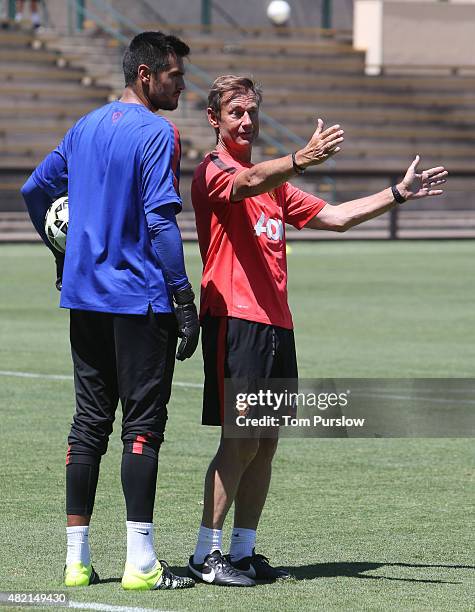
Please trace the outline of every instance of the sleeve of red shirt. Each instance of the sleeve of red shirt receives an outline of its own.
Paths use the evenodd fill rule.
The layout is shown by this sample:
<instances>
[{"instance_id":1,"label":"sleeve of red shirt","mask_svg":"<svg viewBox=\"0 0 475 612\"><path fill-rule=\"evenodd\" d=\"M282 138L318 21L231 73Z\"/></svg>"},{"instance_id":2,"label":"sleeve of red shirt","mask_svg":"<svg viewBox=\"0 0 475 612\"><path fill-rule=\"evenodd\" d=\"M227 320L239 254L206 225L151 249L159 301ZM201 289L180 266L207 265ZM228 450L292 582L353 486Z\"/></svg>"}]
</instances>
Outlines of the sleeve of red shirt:
<instances>
[{"instance_id":1,"label":"sleeve of red shirt","mask_svg":"<svg viewBox=\"0 0 475 612\"><path fill-rule=\"evenodd\" d=\"M210 157L209 163L206 164L204 175L205 185L210 204L217 204L230 203L233 184L237 175L245 169L241 167L235 167L229 166L217 157Z\"/></svg>"},{"instance_id":2,"label":"sleeve of red shirt","mask_svg":"<svg viewBox=\"0 0 475 612\"><path fill-rule=\"evenodd\" d=\"M320 212L327 203L323 200L313 195L303 191L297 188L290 183L286 182L282 187L284 191L285 202L284 215L284 221L289 224L300 230L315 216Z\"/></svg>"}]
</instances>

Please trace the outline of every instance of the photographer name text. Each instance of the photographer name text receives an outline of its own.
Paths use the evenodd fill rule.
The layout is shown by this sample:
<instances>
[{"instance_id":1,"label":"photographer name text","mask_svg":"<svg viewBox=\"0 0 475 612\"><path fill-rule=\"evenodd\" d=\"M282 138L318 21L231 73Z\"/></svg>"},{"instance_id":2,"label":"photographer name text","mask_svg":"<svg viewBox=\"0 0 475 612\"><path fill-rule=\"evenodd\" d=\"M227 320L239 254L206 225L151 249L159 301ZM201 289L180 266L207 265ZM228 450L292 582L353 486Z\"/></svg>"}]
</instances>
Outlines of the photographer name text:
<instances>
[{"instance_id":1,"label":"photographer name text","mask_svg":"<svg viewBox=\"0 0 475 612\"><path fill-rule=\"evenodd\" d=\"M349 418L344 415L337 418L325 418L320 415L314 415L313 418L304 417L300 418L288 415L274 416L263 416L259 418L252 418L241 415L236 418L236 425L240 427L333 427L363 427L365 423L365 418Z\"/></svg>"}]
</instances>

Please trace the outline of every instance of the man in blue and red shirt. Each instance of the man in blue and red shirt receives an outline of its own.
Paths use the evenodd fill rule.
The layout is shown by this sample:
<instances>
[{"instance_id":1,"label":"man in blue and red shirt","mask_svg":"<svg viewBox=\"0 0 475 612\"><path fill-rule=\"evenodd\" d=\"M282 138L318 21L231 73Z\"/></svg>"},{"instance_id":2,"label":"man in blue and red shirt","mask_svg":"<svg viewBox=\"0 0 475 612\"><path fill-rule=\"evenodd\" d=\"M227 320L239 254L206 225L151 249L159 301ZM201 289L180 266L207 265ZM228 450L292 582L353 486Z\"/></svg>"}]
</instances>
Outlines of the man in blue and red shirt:
<instances>
[{"instance_id":1,"label":"man in blue and red shirt","mask_svg":"<svg viewBox=\"0 0 475 612\"><path fill-rule=\"evenodd\" d=\"M127 589L185 588L193 585L193 580L172 575L166 564L158 562L153 543L153 517L159 449L164 437L178 334L182 339L176 355L179 360L191 357L197 345L199 328L193 292L185 270L181 237L175 218L182 205L179 188L180 139L175 125L155 113L158 109L174 110L184 86L184 59L190 50L180 39L157 32L145 32L135 37L124 54L125 89L121 98L81 118L68 132L58 147L37 167L22 189L33 224L50 249L44 230L45 213L53 200L68 191L69 219L65 257L56 252L62 307L70 309L70 334L76 393L76 411L68 440L66 476L66 497L68 550L64 577L66 586L85 586L98 580L90 559L88 537L101 457L106 451L119 399L123 409L122 430L123 452L121 476L127 511L127 560L121 585Z\"/></svg>"},{"instance_id":2,"label":"man in blue and red shirt","mask_svg":"<svg viewBox=\"0 0 475 612\"><path fill-rule=\"evenodd\" d=\"M447 172L441 166L416 174L418 155L408 169L402 182L370 196L333 207L314 195L299 190L286 181L296 174L302 174L307 167L321 163L340 151L344 136L339 124L324 130L321 118L313 136L305 147L287 156L253 165L251 161L252 146L258 134L261 94L250 79L229 75L217 78L208 97L208 119L217 136L217 146L196 169L192 186L192 197L203 264L201 299L202 338L205 375L202 424L222 426L220 445L206 475L203 516L195 551L189 562L189 575L208 583L232 586L253 586L256 579L288 578L288 571L271 567L267 558L255 552L256 531L270 483L272 459L277 446L277 438L252 435L238 437L226 435L225 380L251 386L260 380L278 379L297 380L297 366L292 320L287 301L287 279L285 225L341 231L381 214L406 200L442 194L436 187L444 183ZM222 555L222 526L232 502L236 505L229 558Z\"/></svg>"}]
</instances>

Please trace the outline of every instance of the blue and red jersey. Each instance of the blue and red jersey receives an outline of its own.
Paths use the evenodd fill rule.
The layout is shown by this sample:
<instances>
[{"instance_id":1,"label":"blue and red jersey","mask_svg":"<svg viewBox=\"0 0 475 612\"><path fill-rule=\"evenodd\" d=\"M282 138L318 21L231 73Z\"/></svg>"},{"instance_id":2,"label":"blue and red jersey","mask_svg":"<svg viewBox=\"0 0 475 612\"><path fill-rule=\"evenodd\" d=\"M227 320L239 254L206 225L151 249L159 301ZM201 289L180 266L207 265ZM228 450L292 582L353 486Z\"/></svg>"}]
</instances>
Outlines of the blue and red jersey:
<instances>
[{"instance_id":1,"label":"blue and red jersey","mask_svg":"<svg viewBox=\"0 0 475 612\"><path fill-rule=\"evenodd\" d=\"M178 132L172 123L141 105L114 101L81 118L67 133L57 148L37 167L31 178L45 192L54 199L67 192L69 197L69 222L60 306L67 308L117 313L144 314L151 305L154 312L171 312L170 292L156 251L150 238L146 215L165 205L175 205L176 213L181 209L182 203L179 192L180 142Z\"/></svg>"}]
</instances>

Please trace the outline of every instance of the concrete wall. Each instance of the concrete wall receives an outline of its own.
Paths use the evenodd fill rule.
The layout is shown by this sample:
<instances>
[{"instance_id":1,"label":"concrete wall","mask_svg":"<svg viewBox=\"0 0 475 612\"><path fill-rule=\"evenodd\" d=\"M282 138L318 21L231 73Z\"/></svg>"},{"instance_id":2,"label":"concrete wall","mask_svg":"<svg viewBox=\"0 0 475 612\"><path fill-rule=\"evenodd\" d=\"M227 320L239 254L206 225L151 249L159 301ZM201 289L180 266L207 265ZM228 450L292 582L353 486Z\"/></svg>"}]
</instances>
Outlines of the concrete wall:
<instances>
[{"instance_id":1,"label":"concrete wall","mask_svg":"<svg viewBox=\"0 0 475 612\"><path fill-rule=\"evenodd\" d=\"M383 4L382 0L356 0L354 13L353 44L355 49L366 51L366 73L369 75L377 75L381 72L383 61L383 41L382 37L383 27Z\"/></svg>"},{"instance_id":2,"label":"concrete wall","mask_svg":"<svg viewBox=\"0 0 475 612\"><path fill-rule=\"evenodd\" d=\"M354 21L354 47L360 50L366 50L366 74L379 74L382 70L404 65L408 67L424 67L428 70L443 68L449 70L453 68L468 67L475 71L475 0L453 0L449 2L443 2L439 0L355 0Z\"/></svg>"},{"instance_id":3,"label":"concrete wall","mask_svg":"<svg viewBox=\"0 0 475 612\"><path fill-rule=\"evenodd\" d=\"M475 3L427 3L420 0L412 2L409 8L403 0L385 2L383 25L383 64L386 68L396 64L451 67L464 66L475 66Z\"/></svg>"}]
</instances>

